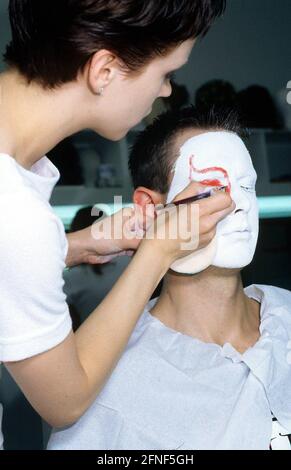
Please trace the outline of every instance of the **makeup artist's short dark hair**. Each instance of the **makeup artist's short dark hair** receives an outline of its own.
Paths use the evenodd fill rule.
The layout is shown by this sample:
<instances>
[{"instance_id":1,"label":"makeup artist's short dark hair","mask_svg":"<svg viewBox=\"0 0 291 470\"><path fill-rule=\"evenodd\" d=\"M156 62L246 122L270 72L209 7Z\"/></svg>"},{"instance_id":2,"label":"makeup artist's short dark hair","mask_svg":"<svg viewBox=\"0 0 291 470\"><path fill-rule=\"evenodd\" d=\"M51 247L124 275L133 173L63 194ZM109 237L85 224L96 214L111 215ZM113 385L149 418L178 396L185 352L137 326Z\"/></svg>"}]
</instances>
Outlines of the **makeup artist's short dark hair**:
<instances>
[{"instance_id":1,"label":"makeup artist's short dark hair","mask_svg":"<svg viewBox=\"0 0 291 470\"><path fill-rule=\"evenodd\" d=\"M117 55L130 71L138 71L151 60L159 55L164 55L174 47L187 40L204 36L213 23L225 10L226 0L10 0L9 9L12 34L12 41L7 47L4 59L8 66L16 67L29 82L38 81L45 87L51 88L76 79L78 72L83 69L92 55L102 49L106 49Z\"/></svg>"},{"instance_id":2,"label":"makeup artist's short dark hair","mask_svg":"<svg viewBox=\"0 0 291 470\"><path fill-rule=\"evenodd\" d=\"M178 157L178 150L175 144L177 136L187 130L193 129L202 131L219 130L223 130L231 132L243 137L247 137L248 131L242 125L240 121L240 117L236 109L231 109L223 107L216 107L199 109L193 106L190 106L179 111L170 111L162 114L149 126L137 136L136 140L131 150L129 160L129 168L131 175L134 189L140 186L156 191L162 194L168 194L170 187L170 172L173 164Z\"/></svg>"}]
</instances>

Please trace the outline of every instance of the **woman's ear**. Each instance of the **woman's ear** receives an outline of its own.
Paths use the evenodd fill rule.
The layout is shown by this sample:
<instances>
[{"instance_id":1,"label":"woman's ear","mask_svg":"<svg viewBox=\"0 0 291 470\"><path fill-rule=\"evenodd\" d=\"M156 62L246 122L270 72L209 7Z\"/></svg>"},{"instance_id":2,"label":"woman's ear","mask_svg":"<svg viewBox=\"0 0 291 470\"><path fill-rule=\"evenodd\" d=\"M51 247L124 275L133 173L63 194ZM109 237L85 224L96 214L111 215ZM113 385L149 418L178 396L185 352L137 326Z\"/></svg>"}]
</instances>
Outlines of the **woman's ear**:
<instances>
[{"instance_id":1,"label":"woman's ear","mask_svg":"<svg viewBox=\"0 0 291 470\"><path fill-rule=\"evenodd\" d=\"M101 94L100 90L104 91L114 78L118 72L119 68L118 59L114 54L109 51L105 50L100 50L94 54L88 63L87 79L88 85L91 91L95 94Z\"/></svg>"}]
</instances>

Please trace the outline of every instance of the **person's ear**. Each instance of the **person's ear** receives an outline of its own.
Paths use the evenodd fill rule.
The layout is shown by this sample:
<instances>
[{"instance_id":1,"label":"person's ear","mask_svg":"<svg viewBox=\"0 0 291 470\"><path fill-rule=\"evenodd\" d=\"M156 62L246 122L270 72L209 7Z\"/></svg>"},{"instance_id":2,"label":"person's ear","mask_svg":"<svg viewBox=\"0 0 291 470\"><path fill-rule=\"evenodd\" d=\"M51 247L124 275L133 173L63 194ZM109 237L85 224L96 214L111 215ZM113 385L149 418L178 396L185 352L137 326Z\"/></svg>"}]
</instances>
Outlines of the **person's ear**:
<instances>
[{"instance_id":1,"label":"person's ear","mask_svg":"<svg viewBox=\"0 0 291 470\"><path fill-rule=\"evenodd\" d=\"M103 95L107 86L111 83L118 73L121 73L121 65L116 55L109 51L104 49L97 52L93 55L87 65L87 83L90 91L97 95Z\"/></svg>"},{"instance_id":2,"label":"person's ear","mask_svg":"<svg viewBox=\"0 0 291 470\"><path fill-rule=\"evenodd\" d=\"M145 231L151 225L152 221L156 218L157 210L159 205L164 205L166 201L166 195L163 195L157 192L144 187L138 187L134 192L133 201L138 210L137 213L139 213L141 218L141 225Z\"/></svg>"},{"instance_id":3,"label":"person's ear","mask_svg":"<svg viewBox=\"0 0 291 470\"><path fill-rule=\"evenodd\" d=\"M166 200L166 195L163 195L156 191L154 191L144 187L139 187L134 191L133 200L134 204L138 205L144 210L145 210L147 205L154 205L165 204Z\"/></svg>"}]
</instances>

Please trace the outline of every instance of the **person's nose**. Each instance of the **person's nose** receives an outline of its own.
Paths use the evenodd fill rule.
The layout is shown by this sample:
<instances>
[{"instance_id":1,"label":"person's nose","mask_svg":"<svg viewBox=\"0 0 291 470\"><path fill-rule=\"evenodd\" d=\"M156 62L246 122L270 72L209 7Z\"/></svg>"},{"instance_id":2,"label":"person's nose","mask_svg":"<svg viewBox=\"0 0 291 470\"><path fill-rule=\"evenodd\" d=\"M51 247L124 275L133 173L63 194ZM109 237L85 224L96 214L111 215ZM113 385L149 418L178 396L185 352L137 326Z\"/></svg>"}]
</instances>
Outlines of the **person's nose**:
<instances>
[{"instance_id":1,"label":"person's nose","mask_svg":"<svg viewBox=\"0 0 291 470\"><path fill-rule=\"evenodd\" d=\"M232 198L236 204L236 208L234 212L235 213L242 211L246 213L248 213L251 207L251 203L245 189L239 187L232 191Z\"/></svg>"},{"instance_id":2,"label":"person's nose","mask_svg":"<svg viewBox=\"0 0 291 470\"><path fill-rule=\"evenodd\" d=\"M161 90L159 97L160 98L167 98L171 96L172 92L172 85L170 81L164 83Z\"/></svg>"}]
</instances>

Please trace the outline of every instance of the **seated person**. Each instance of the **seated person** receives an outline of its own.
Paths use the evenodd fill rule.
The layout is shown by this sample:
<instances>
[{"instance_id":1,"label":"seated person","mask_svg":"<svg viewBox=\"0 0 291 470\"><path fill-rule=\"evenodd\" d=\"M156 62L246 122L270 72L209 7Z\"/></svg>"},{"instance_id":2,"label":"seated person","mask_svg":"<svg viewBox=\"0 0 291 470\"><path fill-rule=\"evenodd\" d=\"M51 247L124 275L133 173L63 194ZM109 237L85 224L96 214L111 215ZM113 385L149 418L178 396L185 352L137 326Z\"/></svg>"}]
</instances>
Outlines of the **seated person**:
<instances>
[{"instance_id":1,"label":"seated person","mask_svg":"<svg viewBox=\"0 0 291 470\"><path fill-rule=\"evenodd\" d=\"M164 114L141 134L132 150L130 166L135 189L134 202L144 207L149 203L164 204L174 199L192 178L205 186L226 186L236 204L235 211L219 223L215 239L215 249L207 247L175 263L165 276L161 295L149 302L130 339L127 348L98 398L82 418L73 426L53 433L48 449L152 450L255 449L290 448L291 422L291 292L271 286L255 285L243 288L240 272L253 259L258 235L258 208L255 190L256 176L249 154L240 136L235 115L216 112L202 114L191 108L175 114Z\"/></svg>"}]
</instances>

